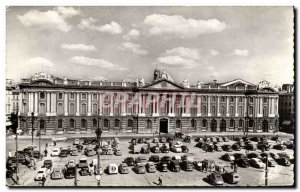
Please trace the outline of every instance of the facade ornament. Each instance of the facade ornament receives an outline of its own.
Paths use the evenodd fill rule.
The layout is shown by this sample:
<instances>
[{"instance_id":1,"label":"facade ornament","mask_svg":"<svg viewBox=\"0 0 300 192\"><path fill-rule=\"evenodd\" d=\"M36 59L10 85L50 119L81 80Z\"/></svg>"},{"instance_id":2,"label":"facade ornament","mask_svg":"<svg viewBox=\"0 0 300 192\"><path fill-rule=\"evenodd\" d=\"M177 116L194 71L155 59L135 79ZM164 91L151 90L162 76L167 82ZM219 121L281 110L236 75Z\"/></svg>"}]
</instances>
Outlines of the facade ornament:
<instances>
[{"instance_id":1,"label":"facade ornament","mask_svg":"<svg viewBox=\"0 0 300 192\"><path fill-rule=\"evenodd\" d=\"M186 78L184 81L183 79L182 86L182 87L186 88L190 88L190 84L188 80Z\"/></svg>"}]
</instances>

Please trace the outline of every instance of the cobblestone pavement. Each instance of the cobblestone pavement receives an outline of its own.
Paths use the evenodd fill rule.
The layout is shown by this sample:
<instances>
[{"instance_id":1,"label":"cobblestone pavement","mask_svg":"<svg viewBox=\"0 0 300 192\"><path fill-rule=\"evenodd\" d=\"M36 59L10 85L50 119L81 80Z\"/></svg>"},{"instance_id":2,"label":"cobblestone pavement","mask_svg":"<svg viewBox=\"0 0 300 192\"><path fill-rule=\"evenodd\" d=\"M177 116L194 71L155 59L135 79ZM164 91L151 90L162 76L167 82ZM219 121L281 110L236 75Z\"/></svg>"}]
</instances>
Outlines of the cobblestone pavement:
<instances>
[{"instance_id":1,"label":"cobblestone pavement","mask_svg":"<svg viewBox=\"0 0 300 192\"><path fill-rule=\"evenodd\" d=\"M163 186L212 186L203 180L209 173L205 173L195 170L190 172L182 171L176 173L170 172L162 172L156 171L156 173L137 174L131 170L129 174L123 174L109 175L105 173L102 175L101 186L157 186L159 175L162 174L163 178ZM269 168L269 186L289 186L294 184L294 165L287 167L275 164L277 166ZM264 181L265 171L263 170L250 167L248 168L240 168L239 166L238 171L241 181L237 185L223 184L226 186L264 186ZM108 155L101 155L101 166L105 168L107 167L109 163L116 163L118 166L126 157L133 156L131 157L145 156L150 157L153 153L144 155L142 154L131 154L129 147L129 139L124 137L125 138L120 138L120 148L122 152L122 156ZM188 154L194 158L194 160L212 159L217 162L220 161L227 165L226 169L232 172L229 162L222 161L218 158L226 152L210 152L206 153L202 149L195 147L196 142L192 141L192 143L185 143L190 150ZM40 182L33 180L38 170L31 170L22 164L20 167L20 186L41 186ZM51 157L49 156L44 159L51 159L53 162L53 167L63 168L68 160L73 159L77 161L81 158L86 156L82 155L71 157L69 156L65 158ZM49 175L44 186L74 186L74 179L51 180ZM78 186L97 186L97 182L95 176L80 176L78 173ZM66 142L58 142L56 148L71 146L75 139L71 138ZM12 139L7 139L7 150L15 151L15 141ZM27 139L19 139L19 145L23 148L31 144L31 140ZM51 144L52 143L50 139L41 139L41 150L45 150L45 143ZM167 155L171 156L180 155L184 155L184 153L175 153L171 152L167 154L159 153L157 154L161 157ZM94 156L92 157L87 157L89 163L98 156ZM7 185L13 185L13 182L9 179L7 179ZM292 154L294 150L286 149L285 152ZM37 166L39 169L42 165L42 161L38 161ZM272 148L270 152L282 152ZM48 152L52 150L53 146L48 146ZM38 140L36 138L34 142L38 144ZM245 149L240 152L245 154ZM233 144L234 140L228 143Z\"/></svg>"}]
</instances>

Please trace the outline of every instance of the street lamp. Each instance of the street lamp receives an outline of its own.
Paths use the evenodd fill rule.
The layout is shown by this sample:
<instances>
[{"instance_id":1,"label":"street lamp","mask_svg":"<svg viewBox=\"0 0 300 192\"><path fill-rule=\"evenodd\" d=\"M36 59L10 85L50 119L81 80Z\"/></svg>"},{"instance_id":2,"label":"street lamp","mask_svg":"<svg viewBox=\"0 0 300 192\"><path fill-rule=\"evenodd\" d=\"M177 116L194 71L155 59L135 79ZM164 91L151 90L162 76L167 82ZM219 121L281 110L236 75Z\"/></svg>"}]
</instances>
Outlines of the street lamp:
<instances>
[{"instance_id":1,"label":"street lamp","mask_svg":"<svg viewBox=\"0 0 300 192\"><path fill-rule=\"evenodd\" d=\"M100 182L101 178L100 173L100 140L102 132L102 130L100 128L100 109L98 109L98 127L96 131L95 130L97 137L98 148L97 153L97 174L95 174L100 176L96 176L98 186L100 186Z\"/></svg>"},{"instance_id":2,"label":"street lamp","mask_svg":"<svg viewBox=\"0 0 300 192\"><path fill-rule=\"evenodd\" d=\"M32 147L33 145L33 137L35 129L34 128L34 112L31 113L32 121Z\"/></svg>"}]
</instances>

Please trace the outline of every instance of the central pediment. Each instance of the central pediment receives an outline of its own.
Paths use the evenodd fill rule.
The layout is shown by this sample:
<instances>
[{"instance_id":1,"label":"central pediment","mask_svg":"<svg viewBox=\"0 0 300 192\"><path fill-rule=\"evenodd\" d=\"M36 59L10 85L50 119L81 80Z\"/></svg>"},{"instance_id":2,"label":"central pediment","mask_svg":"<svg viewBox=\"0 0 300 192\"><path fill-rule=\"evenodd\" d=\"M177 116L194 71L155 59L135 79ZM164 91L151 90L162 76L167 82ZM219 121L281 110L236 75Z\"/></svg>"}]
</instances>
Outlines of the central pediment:
<instances>
[{"instance_id":1,"label":"central pediment","mask_svg":"<svg viewBox=\"0 0 300 192\"><path fill-rule=\"evenodd\" d=\"M169 89L174 90L185 89L182 86L178 85L177 84L166 79L163 79L156 81L143 87L143 88L152 89Z\"/></svg>"}]
</instances>

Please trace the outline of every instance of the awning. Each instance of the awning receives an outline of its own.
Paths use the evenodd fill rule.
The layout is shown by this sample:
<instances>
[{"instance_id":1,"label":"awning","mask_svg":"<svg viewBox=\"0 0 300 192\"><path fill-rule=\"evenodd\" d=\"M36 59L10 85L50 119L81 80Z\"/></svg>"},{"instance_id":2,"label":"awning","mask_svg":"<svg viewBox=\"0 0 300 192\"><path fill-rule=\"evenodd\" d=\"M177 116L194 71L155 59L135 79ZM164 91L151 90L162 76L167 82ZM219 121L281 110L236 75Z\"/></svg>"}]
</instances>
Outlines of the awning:
<instances>
[{"instance_id":1,"label":"awning","mask_svg":"<svg viewBox=\"0 0 300 192\"><path fill-rule=\"evenodd\" d=\"M291 123L291 121L285 121L281 124L284 125L290 125Z\"/></svg>"},{"instance_id":2,"label":"awning","mask_svg":"<svg viewBox=\"0 0 300 192\"><path fill-rule=\"evenodd\" d=\"M11 122L6 122L6 126L11 126L12 125Z\"/></svg>"}]
</instances>

